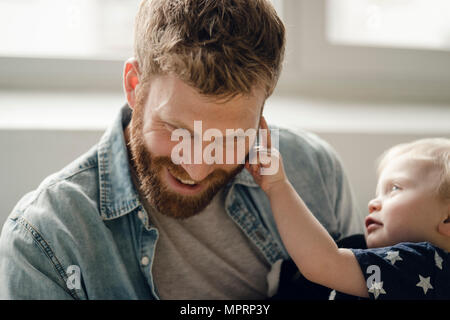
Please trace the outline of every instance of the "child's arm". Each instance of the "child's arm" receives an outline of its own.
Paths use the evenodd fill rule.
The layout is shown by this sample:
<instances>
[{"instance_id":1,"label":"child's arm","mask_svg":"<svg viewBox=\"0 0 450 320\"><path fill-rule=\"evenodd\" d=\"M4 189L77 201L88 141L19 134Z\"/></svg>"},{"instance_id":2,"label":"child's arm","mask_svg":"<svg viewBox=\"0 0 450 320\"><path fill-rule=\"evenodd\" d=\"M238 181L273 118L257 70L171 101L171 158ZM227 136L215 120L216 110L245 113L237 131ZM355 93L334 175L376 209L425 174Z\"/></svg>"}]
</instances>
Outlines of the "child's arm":
<instances>
[{"instance_id":1,"label":"child's arm","mask_svg":"<svg viewBox=\"0 0 450 320\"><path fill-rule=\"evenodd\" d=\"M267 150L260 150L259 153L264 152L274 161L279 161L278 172L272 175L260 175L260 167L270 167L270 164L261 164L251 165L246 162L246 167L256 181L266 193L270 201L273 214L283 241L289 253L301 272L308 280L347 294L364 297L368 297L368 290L360 266L351 250L338 248L334 241L325 229L309 210L288 180L285 174L281 157L277 151L271 148L270 135L268 135ZM261 119L261 127L269 131L264 118Z\"/></svg>"},{"instance_id":2,"label":"child's arm","mask_svg":"<svg viewBox=\"0 0 450 320\"><path fill-rule=\"evenodd\" d=\"M290 183L287 181L276 186L268 194L273 212L278 228L287 250L303 275L309 280L344 293L364 297L368 297L366 282L359 265L353 253L348 249L339 249L326 230L309 210Z\"/></svg>"}]
</instances>

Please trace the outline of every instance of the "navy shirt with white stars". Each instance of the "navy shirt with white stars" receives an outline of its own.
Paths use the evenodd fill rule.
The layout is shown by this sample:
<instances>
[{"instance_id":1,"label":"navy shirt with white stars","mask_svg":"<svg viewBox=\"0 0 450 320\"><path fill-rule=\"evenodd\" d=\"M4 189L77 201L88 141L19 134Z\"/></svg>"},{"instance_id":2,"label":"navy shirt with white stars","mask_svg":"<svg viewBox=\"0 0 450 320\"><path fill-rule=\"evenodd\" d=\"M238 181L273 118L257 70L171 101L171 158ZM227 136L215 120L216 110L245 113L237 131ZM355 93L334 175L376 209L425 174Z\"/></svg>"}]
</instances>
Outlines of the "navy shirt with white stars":
<instances>
[{"instance_id":1,"label":"navy shirt with white stars","mask_svg":"<svg viewBox=\"0 0 450 320\"><path fill-rule=\"evenodd\" d=\"M358 261L367 283L369 295L370 299L422 299L450 299L450 268L449 253L426 242L415 243L405 242L388 247L365 249L351 249Z\"/></svg>"}]
</instances>

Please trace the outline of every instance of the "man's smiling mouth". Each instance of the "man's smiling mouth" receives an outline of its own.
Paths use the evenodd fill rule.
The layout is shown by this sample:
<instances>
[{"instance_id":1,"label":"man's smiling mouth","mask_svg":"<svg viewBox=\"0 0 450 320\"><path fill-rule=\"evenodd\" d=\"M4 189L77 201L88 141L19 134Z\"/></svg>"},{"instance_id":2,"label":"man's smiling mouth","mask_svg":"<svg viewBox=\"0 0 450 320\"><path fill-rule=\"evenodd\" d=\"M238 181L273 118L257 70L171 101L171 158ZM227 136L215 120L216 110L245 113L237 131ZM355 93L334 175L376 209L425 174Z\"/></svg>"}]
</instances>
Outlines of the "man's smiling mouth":
<instances>
[{"instance_id":1,"label":"man's smiling mouth","mask_svg":"<svg viewBox=\"0 0 450 320\"><path fill-rule=\"evenodd\" d=\"M169 173L178 181L184 184L188 185L192 185L192 186L197 184L198 183L193 180L189 179L184 179L179 177L175 174L173 172L169 167L168 169Z\"/></svg>"},{"instance_id":2,"label":"man's smiling mouth","mask_svg":"<svg viewBox=\"0 0 450 320\"><path fill-rule=\"evenodd\" d=\"M189 195L193 195L203 189L204 185L193 180L178 177L170 168L167 168L167 172L169 180L168 182L174 190L175 191L182 194Z\"/></svg>"},{"instance_id":3,"label":"man's smiling mouth","mask_svg":"<svg viewBox=\"0 0 450 320\"><path fill-rule=\"evenodd\" d=\"M175 176L175 178L179 181L184 184L191 185L196 185L197 183L195 181L191 180L186 180L179 178Z\"/></svg>"}]
</instances>

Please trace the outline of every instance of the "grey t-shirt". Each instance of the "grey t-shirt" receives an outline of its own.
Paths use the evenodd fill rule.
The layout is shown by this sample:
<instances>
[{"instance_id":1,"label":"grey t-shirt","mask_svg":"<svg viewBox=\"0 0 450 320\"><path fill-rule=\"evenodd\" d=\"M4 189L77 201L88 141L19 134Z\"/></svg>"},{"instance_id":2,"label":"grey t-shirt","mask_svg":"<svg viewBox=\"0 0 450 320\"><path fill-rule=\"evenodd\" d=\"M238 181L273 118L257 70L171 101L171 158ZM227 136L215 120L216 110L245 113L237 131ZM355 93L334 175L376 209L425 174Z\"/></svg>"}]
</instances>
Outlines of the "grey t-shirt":
<instances>
[{"instance_id":1,"label":"grey t-shirt","mask_svg":"<svg viewBox=\"0 0 450 320\"><path fill-rule=\"evenodd\" d=\"M264 299L268 297L268 288L267 277L271 267L259 250L228 215L224 209L225 197L224 191L220 191L203 211L192 217L185 219L176 219L163 215L150 205L141 195L141 199L151 221L159 231L152 268L152 273L156 288L161 299Z\"/></svg>"}]
</instances>

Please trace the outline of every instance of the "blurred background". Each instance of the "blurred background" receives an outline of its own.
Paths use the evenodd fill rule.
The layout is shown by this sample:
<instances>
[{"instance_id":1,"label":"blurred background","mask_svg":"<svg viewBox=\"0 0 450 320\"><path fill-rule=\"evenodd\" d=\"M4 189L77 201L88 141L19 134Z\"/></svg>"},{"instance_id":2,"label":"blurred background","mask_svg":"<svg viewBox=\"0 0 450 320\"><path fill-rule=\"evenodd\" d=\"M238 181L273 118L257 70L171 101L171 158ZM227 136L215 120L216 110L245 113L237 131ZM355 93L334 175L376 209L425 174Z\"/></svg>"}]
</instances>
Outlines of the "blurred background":
<instances>
[{"instance_id":1,"label":"blurred background","mask_svg":"<svg viewBox=\"0 0 450 320\"><path fill-rule=\"evenodd\" d=\"M269 122L294 129L314 132L332 145L340 156L350 179L362 216L367 214L367 203L373 195L376 182L375 159L387 148L395 144L425 137L438 136L450 137L450 0L272 0L286 26L288 45L283 74L275 93L266 103L265 115ZM35 189L46 176L61 169L96 143L125 101L122 91L122 69L125 60L133 55L133 22L140 0L0 0L0 227L19 199L27 192Z\"/></svg>"}]
</instances>

